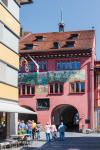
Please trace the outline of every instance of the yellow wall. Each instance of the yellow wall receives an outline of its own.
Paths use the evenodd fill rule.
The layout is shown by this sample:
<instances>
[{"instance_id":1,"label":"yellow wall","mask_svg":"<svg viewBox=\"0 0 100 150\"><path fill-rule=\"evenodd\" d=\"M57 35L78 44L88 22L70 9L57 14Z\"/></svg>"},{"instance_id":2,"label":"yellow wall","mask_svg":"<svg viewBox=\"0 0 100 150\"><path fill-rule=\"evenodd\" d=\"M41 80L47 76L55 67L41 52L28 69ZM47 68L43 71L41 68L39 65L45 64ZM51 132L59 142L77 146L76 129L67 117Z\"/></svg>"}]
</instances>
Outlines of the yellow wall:
<instances>
[{"instance_id":1,"label":"yellow wall","mask_svg":"<svg viewBox=\"0 0 100 150\"><path fill-rule=\"evenodd\" d=\"M0 60L1 60L9 64L10 64L17 69L19 68L19 56L12 51L7 48L7 47L0 43Z\"/></svg>"},{"instance_id":2,"label":"yellow wall","mask_svg":"<svg viewBox=\"0 0 100 150\"><path fill-rule=\"evenodd\" d=\"M18 101L18 88L13 87L2 83L0 83L0 98L3 98L11 100Z\"/></svg>"},{"instance_id":3,"label":"yellow wall","mask_svg":"<svg viewBox=\"0 0 100 150\"><path fill-rule=\"evenodd\" d=\"M10 13L0 4L0 20L8 26L6 27L8 27L15 33L19 36L20 36L20 25Z\"/></svg>"}]
</instances>

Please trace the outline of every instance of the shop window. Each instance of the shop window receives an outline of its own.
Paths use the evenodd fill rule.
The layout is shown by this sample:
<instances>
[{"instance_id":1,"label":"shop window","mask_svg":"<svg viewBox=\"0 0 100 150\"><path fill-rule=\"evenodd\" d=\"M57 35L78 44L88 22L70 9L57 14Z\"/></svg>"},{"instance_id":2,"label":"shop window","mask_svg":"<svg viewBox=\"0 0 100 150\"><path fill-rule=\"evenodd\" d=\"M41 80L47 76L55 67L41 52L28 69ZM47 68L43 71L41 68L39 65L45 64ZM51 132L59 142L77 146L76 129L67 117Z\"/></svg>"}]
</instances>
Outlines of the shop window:
<instances>
[{"instance_id":1,"label":"shop window","mask_svg":"<svg viewBox=\"0 0 100 150\"><path fill-rule=\"evenodd\" d=\"M50 100L46 98L42 98L44 99L37 99L37 110L48 110L50 106Z\"/></svg>"},{"instance_id":2,"label":"shop window","mask_svg":"<svg viewBox=\"0 0 100 150\"><path fill-rule=\"evenodd\" d=\"M63 94L63 83L52 83L54 84L50 84L49 87L49 94Z\"/></svg>"},{"instance_id":3,"label":"shop window","mask_svg":"<svg viewBox=\"0 0 100 150\"><path fill-rule=\"evenodd\" d=\"M80 68L80 62L74 61L76 62L66 62L60 61L62 62L57 62L56 66L56 70L60 70L58 71L63 70L79 70Z\"/></svg>"},{"instance_id":4,"label":"shop window","mask_svg":"<svg viewBox=\"0 0 100 150\"><path fill-rule=\"evenodd\" d=\"M41 61L39 62L38 63L40 72L41 71L47 71L47 61Z\"/></svg>"},{"instance_id":5,"label":"shop window","mask_svg":"<svg viewBox=\"0 0 100 150\"><path fill-rule=\"evenodd\" d=\"M0 0L7 6L8 6L8 0Z\"/></svg>"},{"instance_id":6,"label":"shop window","mask_svg":"<svg viewBox=\"0 0 100 150\"><path fill-rule=\"evenodd\" d=\"M83 82L72 82L74 83L70 83L70 93L84 93L85 91L85 83Z\"/></svg>"}]
</instances>

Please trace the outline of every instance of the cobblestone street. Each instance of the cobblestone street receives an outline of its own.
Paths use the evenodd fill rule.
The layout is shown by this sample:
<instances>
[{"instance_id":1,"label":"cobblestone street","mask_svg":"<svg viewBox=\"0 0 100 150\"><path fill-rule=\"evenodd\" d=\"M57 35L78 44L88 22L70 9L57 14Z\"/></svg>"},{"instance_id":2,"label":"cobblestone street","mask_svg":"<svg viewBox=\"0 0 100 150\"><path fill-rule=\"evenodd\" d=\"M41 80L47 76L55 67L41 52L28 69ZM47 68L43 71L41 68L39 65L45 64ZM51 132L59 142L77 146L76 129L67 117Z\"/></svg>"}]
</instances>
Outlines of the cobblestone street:
<instances>
[{"instance_id":1,"label":"cobblestone street","mask_svg":"<svg viewBox=\"0 0 100 150\"><path fill-rule=\"evenodd\" d=\"M100 134L89 134L73 133L66 133L66 136L64 141L59 141L59 137L57 140L58 141L52 141L48 143L45 142L45 135L42 141L42 138L41 141L33 141L31 145L27 147L27 146L16 148L8 149L11 150L100 150ZM44 135L43 132L42 134Z\"/></svg>"}]
</instances>

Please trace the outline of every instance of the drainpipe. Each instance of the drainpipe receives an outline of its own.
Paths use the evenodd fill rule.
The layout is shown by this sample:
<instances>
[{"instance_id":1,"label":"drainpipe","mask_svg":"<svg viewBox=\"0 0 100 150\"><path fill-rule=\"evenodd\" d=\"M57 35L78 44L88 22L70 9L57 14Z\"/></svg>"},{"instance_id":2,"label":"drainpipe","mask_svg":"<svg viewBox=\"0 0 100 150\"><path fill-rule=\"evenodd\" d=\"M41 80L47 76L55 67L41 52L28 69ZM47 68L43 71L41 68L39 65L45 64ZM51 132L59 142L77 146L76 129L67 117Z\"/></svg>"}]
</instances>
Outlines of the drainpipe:
<instances>
[{"instance_id":1,"label":"drainpipe","mask_svg":"<svg viewBox=\"0 0 100 150\"><path fill-rule=\"evenodd\" d=\"M37 62L28 54L28 56L32 61L32 63L33 61L36 66L37 68L37 73L39 73L39 66Z\"/></svg>"}]
</instances>

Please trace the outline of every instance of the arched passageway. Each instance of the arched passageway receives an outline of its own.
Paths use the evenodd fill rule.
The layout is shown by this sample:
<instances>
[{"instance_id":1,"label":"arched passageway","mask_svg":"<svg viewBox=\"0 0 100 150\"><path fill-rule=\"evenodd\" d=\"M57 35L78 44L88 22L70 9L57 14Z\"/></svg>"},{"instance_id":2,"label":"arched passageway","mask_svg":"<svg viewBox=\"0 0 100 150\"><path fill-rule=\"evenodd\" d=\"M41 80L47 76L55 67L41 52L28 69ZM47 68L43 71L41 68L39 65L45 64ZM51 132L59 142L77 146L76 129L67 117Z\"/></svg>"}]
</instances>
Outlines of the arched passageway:
<instances>
[{"instance_id":1,"label":"arched passageway","mask_svg":"<svg viewBox=\"0 0 100 150\"><path fill-rule=\"evenodd\" d=\"M35 114L20 114L19 112L18 117L19 120L24 120L25 122L25 123L29 120L35 120L33 121L37 122L37 115ZM23 107L32 111L35 111L33 109L27 106L23 106Z\"/></svg>"},{"instance_id":2,"label":"arched passageway","mask_svg":"<svg viewBox=\"0 0 100 150\"><path fill-rule=\"evenodd\" d=\"M51 117L51 121L52 123L53 121L58 128L58 124L59 125L62 120L63 122L67 127L66 130L71 132L72 131L76 132L79 131L79 115L78 110L74 107L70 105L60 105L55 108L54 109L52 112Z\"/></svg>"}]
</instances>

